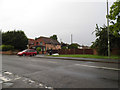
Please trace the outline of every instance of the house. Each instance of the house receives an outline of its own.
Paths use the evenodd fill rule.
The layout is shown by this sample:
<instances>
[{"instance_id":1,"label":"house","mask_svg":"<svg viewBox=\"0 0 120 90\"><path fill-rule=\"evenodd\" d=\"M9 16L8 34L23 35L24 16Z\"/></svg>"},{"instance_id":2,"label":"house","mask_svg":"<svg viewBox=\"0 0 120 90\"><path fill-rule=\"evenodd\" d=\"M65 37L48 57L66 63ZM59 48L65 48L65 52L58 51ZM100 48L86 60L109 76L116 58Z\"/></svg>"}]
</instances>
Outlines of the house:
<instances>
[{"instance_id":1,"label":"house","mask_svg":"<svg viewBox=\"0 0 120 90\"><path fill-rule=\"evenodd\" d=\"M61 47L60 43L56 40L46 37L38 37L40 38L36 38L34 41L34 39L30 39L28 40L28 44L29 48L37 49L35 48L40 47L41 49L41 53L44 53L45 55L46 51L53 49L51 50L57 50L61 49Z\"/></svg>"},{"instance_id":2,"label":"house","mask_svg":"<svg viewBox=\"0 0 120 90\"><path fill-rule=\"evenodd\" d=\"M81 45L77 48L82 49L90 49L90 47L88 46Z\"/></svg>"},{"instance_id":3,"label":"house","mask_svg":"<svg viewBox=\"0 0 120 90\"><path fill-rule=\"evenodd\" d=\"M34 44L35 40L33 39L28 39L28 49L34 47Z\"/></svg>"}]
</instances>

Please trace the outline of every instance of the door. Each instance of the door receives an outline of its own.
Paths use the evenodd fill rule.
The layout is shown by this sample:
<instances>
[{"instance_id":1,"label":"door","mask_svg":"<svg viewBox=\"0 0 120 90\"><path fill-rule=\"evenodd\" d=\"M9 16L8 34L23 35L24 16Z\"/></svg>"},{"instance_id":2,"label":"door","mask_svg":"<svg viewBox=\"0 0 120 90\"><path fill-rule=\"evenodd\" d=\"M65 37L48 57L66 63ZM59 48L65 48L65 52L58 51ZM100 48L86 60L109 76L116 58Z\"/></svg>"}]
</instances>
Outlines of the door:
<instances>
[{"instance_id":1,"label":"door","mask_svg":"<svg viewBox=\"0 0 120 90\"><path fill-rule=\"evenodd\" d=\"M31 55L31 54L30 50L27 50L26 53L26 55Z\"/></svg>"}]
</instances>

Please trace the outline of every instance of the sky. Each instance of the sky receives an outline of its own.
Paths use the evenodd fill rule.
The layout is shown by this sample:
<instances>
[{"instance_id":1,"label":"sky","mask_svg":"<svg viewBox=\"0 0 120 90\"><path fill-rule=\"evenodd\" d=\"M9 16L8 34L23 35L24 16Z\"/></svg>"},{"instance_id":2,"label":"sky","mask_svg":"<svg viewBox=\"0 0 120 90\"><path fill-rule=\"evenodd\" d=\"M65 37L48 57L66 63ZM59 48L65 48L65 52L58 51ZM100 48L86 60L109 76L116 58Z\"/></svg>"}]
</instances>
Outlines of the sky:
<instances>
[{"instance_id":1,"label":"sky","mask_svg":"<svg viewBox=\"0 0 120 90\"><path fill-rule=\"evenodd\" d=\"M92 34L92 33L95 29L96 24L98 24L100 26L106 24L106 13L107 15L106 8L106 0L0 0L0 29L5 32L9 30L23 30L28 38L33 38L42 36L49 37L55 34L58 36L58 41L61 41L70 44L71 42L71 33L73 37L73 43L77 43L81 45L88 45L88 46L92 45L91 41L92 42L96 40L95 34ZM109 0L109 7L112 5L114 0Z\"/></svg>"}]
</instances>

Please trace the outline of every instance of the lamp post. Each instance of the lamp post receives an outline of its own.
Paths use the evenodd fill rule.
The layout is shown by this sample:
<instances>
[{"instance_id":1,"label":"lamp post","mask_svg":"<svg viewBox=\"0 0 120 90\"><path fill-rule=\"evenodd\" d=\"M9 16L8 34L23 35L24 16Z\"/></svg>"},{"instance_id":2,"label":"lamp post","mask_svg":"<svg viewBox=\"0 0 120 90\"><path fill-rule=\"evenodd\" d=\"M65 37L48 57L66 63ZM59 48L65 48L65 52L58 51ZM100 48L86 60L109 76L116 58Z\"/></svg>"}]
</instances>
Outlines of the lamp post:
<instances>
[{"instance_id":1,"label":"lamp post","mask_svg":"<svg viewBox=\"0 0 120 90\"><path fill-rule=\"evenodd\" d=\"M110 44L109 31L109 24L108 11L109 11L108 8L108 0L107 1L107 27L108 39L108 57L110 57Z\"/></svg>"}]
</instances>

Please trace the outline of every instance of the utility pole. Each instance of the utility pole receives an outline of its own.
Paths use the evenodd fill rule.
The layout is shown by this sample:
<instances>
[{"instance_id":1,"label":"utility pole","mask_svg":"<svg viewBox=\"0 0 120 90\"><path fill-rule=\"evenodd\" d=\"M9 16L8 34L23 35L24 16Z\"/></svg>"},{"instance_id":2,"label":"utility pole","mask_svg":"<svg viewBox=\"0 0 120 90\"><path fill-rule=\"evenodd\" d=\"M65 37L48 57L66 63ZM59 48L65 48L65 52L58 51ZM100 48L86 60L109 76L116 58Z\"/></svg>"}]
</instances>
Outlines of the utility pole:
<instances>
[{"instance_id":1,"label":"utility pole","mask_svg":"<svg viewBox=\"0 0 120 90\"><path fill-rule=\"evenodd\" d=\"M0 31L0 45L2 45L2 28Z\"/></svg>"},{"instance_id":2,"label":"utility pole","mask_svg":"<svg viewBox=\"0 0 120 90\"><path fill-rule=\"evenodd\" d=\"M108 14L109 16L108 11L109 11L108 8L108 0L107 1L107 27L108 39L108 57L110 57L110 44L109 31L109 21Z\"/></svg>"},{"instance_id":3,"label":"utility pole","mask_svg":"<svg viewBox=\"0 0 120 90\"><path fill-rule=\"evenodd\" d=\"M60 39L60 42L62 42L62 39Z\"/></svg>"},{"instance_id":4,"label":"utility pole","mask_svg":"<svg viewBox=\"0 0 120 90\"><path fill-rule=\"evenodd\" d=\"M71 36L71 45L73 43L72 38L72 33Z\"/></svg>"}]
</instances>

